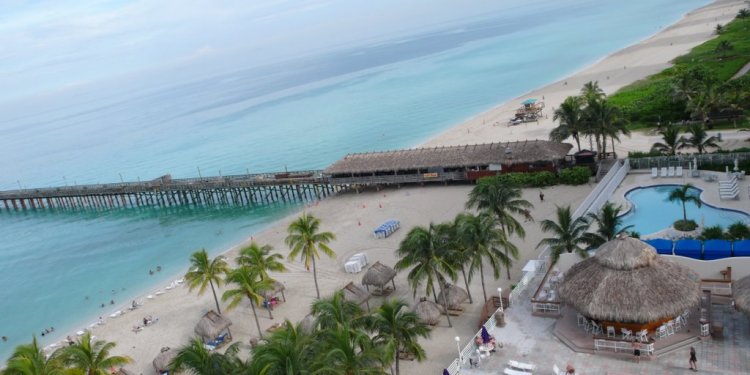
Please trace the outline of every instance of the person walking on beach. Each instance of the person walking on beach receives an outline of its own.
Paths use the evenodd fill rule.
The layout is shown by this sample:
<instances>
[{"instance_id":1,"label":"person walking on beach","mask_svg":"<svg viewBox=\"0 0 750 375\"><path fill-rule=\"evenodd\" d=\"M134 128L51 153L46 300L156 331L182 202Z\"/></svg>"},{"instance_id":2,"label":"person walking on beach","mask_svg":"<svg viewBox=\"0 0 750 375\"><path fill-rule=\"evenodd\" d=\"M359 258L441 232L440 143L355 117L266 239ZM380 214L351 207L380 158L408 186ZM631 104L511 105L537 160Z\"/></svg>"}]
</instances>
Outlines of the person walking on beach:
<instances>
[{"instance_id":1,"label":"person walking on beach","mask_svg":"<svg viewBox=\"0 0 750 375\"><path fill-rule=\"evenodd\" d=\"M695 348L691 346L690 349L690 353L689 364L690 370L698 372L697 366L697 363L696 352Z\"/></svg>"},{"instance_id":2,"label":"person walking on beach","mask_svg":"<svg viewBox=\"0 0 750 375\"><path fill-rule=\"evenodd\" d=\"M542 191L540 191L539 194L540 200L543 201L544 201L544 195Z\"/></svg>"}]
</instances>

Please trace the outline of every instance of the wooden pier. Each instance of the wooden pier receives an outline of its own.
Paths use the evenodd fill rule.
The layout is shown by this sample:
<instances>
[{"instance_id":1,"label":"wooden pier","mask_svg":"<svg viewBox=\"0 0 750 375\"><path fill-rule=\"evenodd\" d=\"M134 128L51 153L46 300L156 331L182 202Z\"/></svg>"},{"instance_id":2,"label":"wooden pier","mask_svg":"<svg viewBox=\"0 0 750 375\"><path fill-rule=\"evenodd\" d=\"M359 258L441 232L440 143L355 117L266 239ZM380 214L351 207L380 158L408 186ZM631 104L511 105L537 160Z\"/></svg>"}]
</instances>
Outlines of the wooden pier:
<instances>
[{"instance_id":1,"label":"wooden pier","mask_svg":"<svg viewBox=\"0 0 750 375\"><path fill-rule=\"evenodd\" d=\"M349 188L348 184L332 184L317 171L304 172L242 175L181 179L173 179L168 175L147 182L130 182L14 190L0 192L0 209L13 210L60 209L67 210L142 207L208 206L221 205L260 205L278 202L294 203L318 200Z\"/></svg>"}]
</instances>

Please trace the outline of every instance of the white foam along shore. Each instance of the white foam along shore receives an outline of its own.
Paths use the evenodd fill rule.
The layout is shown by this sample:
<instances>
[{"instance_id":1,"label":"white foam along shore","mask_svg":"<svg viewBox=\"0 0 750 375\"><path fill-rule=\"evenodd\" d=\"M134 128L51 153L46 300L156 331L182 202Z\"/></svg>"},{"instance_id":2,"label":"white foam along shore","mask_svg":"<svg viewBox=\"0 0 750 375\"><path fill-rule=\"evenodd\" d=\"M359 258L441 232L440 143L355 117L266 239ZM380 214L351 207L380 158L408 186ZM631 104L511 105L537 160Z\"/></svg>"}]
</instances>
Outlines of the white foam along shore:
<instances>
[{"instance_id":1,"label":"white foam along shore","mask_svg":"<svg viewBox=\"0 0 750 375\"><path fill-rule=\"evenodd\" d=\"M428 140L423 146L457 145L532 139L547 139L547 135L554 126L551 118L509 128L506 124L523 98L533 97L545 100L547 115L568 96L577 94L585 82L596 80L607 94L668 67L671 60L712 37L715 24L729 22L744 4L741 0L720 0L688 13L679 21L644 40L608 56L570 76L495 107L456 126ZM343 265L348 257L359 252L366 252L371 263L379 261L392 266L396 260L393 251L411 226L451 220L462 211L470 186L450 186L446 187L413 187L354 195L347 194L307 206L305 210L322 219L323 229L334 232L338 239L331 244L337 254L335 260L324 259L317 263L321 295L329 295L350 281L360 282L362 274L344 273ZM166 292L149 299L145 296L138 299L146 303L131 312L124 306L119 314L106 318L103 325L94 324L86 328L99 338L118 343L115 353L130 355L136 362L126 367L145 374L152 374L151 362L163 346L177 347L185 345L193 335L193 327L205 312L215 308L210 291L199 297L181 284L169 289L159 288ZM402 363L402 370L407 374L418 370L437 373L455 354L455 347L450 345L454 336L464 337L475 332L482 303L468 305L463 316L455 319L453 329L442 323L433 331L432 338L423 342L431 361ZM285 319L298 322L307 314L315 293L311 274L297 261L287 261L290 272L273 276L285 284L287 301L277 306L272 321L265 310L258 310L261 327L265 329ZM547 217L553 214L555 204L569 203L575 208L591 190L561 186L545 190L546 201L540 202L534 189L524 190L524 198L535 204L532 215L537 218ZM499 286L507 287L521 276L520 270L526 260L537 256L536 243L542 235L537 225L527 225L527 240L515 239L523 255L511 269L511 280L503 278L490 283L489 294ZM248 304L242 304L238 309L224 313L233 321L232 332L235 339L247 343L248 338L259 336ZM278 221L252 238L262 244L269 244L286 257L288 250L283 241L288 224L298 215L294 214ZM373 239L370 231L389 218L401 219L402 229L387 239ZM653 141L649 136L637 134L618 145L618 151L647 148ZM413 302L412 295L401 272L396 279L397 291L392 295ZM144 316L160 317L159 323L135 332L131 329L141 323ZM474 298L481 301L483 293L476 278L470 288ZM224 254L231 260L242 246L250 242L250 238L233 247Z\"/></svg>"}]
</instances>

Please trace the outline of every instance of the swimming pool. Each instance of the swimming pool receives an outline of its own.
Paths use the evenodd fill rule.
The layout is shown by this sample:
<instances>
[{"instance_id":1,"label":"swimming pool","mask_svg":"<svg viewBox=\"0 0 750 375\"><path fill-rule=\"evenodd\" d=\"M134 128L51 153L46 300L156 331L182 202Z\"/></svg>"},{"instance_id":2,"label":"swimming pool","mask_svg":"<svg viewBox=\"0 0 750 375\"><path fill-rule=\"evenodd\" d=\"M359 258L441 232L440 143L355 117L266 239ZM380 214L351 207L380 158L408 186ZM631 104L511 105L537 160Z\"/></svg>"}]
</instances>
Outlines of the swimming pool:
<instances>
[{"instance_id":1,"label":"swimming pool","mask_svg":"<svg viewBox=\"0 0 750 375\"><path fill-rule=\"evenodd\" d=\"M667 199L671 191L682 185L655 185L657 186L641 187L631 190L624 195L631 204L631 209L622 217L623 225L633 225L632 230L644 235L653 233L669 228L674 221L682 218L682 207L680 202L669 202ZM714 207L703 202L701 208L696 207L693 203L686 203L687 217L700 225L709 226L721 225L725 230L729 225L739 221L750 225L750 215L740 211ZM691 193L699 197L702 191L697 188L691 188Z\"/></svg>"}]
</instances>

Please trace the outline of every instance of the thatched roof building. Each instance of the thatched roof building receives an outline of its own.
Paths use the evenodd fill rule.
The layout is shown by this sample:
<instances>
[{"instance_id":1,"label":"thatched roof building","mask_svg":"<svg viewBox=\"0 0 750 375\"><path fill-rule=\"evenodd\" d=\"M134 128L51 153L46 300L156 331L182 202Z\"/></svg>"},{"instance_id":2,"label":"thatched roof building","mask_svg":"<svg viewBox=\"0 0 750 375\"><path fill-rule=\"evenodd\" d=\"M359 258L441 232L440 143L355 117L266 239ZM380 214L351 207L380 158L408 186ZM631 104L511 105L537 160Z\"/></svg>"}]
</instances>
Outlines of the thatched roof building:
<instances>
[{"instance_id":1,"label":"thatched roof building","mask_svg":"<svg viewBox=\"0 0 750 375\"><path fill-rule=\"evenodd\" d=\"M177 350L172 349L168 347L164 347L154 360L153 360L152 364L156 372L160 374L169 371L169 365L173 359L177 356Z\"/></svg>"},{"instance_id":2,"label":"thatched roof building","mask_svg":"<svg viewBox=\"0 0 750 375\"><path fill-rule=\"evenodd\" d=\"M366 304L368 311L370 310L369 303L369 299L371 298L371 294L364 288L351 282L345 286L342 290L344 294L344 298L348 301L356 303L359 305Z\"/></svg>"},{"instance_id":3,"label":"thatched roof building","mask_svg":"<svg viewBox=\"0 0 750 375\"><path fill-rule=\"evenodd\" d=\"M733 294L736 307L740 310L750 315L750 276L747 276L733 283Z\"/></svg>"},{"instance_id":4,"label":"thatched roof building","mask_svg":"<svg viewBox=\"0 0 750 375\"><path fill-rule=\"evenodd\" d=\"M199 320L194 329L195 334L202 338L205 343L215 339L224 332L228 331L228 327L232 325L232 321L212 310L210 310Z\"/></svg>"},{"instance_id":5,"label":"thatched roof building","mask_svg":"<svg viewBox=\"0 0 750 375\"><path fill-rule=\"evenodd\" d=\"M443 308L439 305L425 298L423 298L415 307L415 312L422 322L426 324L432 325L436 325L440 320L442 314Z\"/></svg>"},{"instance_id":6,"label":"thatched roof building","mask_svg":"<svg viewBox=\"0 0 750 375\"><path fill-rule=\"evenodd\" d=\"M531 165L538 164L541 170L543 166L564 159L572 147L572 144L537 140L500 143L413 149L379 152L349 154L325 169L324 174L343 177L369 175L380 173L391 174L432 172L436 169L448 171L463 171L471 169L481 170L486 169L491 165L498 166L502 165L504 169L511 169L515 165Z\"/></svg>"},{"instance_id":7,"label":"thatched roof building","mask_svg":"<svg viewBox=\"0 0 750 375\"><path fill-rule=\"evenodd\" d=\"M559 289L561 299L589 318L600 321L641 324L646 324L674 317L699 303L701 295L699 276L692 270L657 255L655 249L643 241L624 235L601 245L594 256L577 263L567 272Z\"/></svg>"},{"instance_id":8,"label":"thatched roof building","mask_svg":"<svg viewBox=\"0 0 750 375\"><path fill-rule=\"evenodd\" d=\"M460 308L460 305L468 299L468 293L463 289L454 284L450 284L441 290L437 297L438 299L438 303L443 304L443 294L445 293L447 297L447 303L448 309L454 310Z\"/></svg>"},{"instance_id":9,"label":"thatched roof building","mask_svg":"<svg viewBox=\"0 0 750 375\"><path fill-rule=\"evenodd\" d=\"M274 280L272 289L262 292L263 297L267 299L270 299L280 293L282 296L283 301L286 302L285 295L284 296L285 285L281 282Z\"/></svg>"},{"instance_id":10,"label":"thatched roof building","mask_svg":"<svg viewBox=\"0 0 750 375\"><path fill-rule=\"evenodd\" d=\"M375 286L382 290L387 283L391 282L395 291L395 284L394 279L397 274L395 270L377 261L366 272L362 279L362 283L369 292L369 285Z\"/></svg>"}]
</instances>

